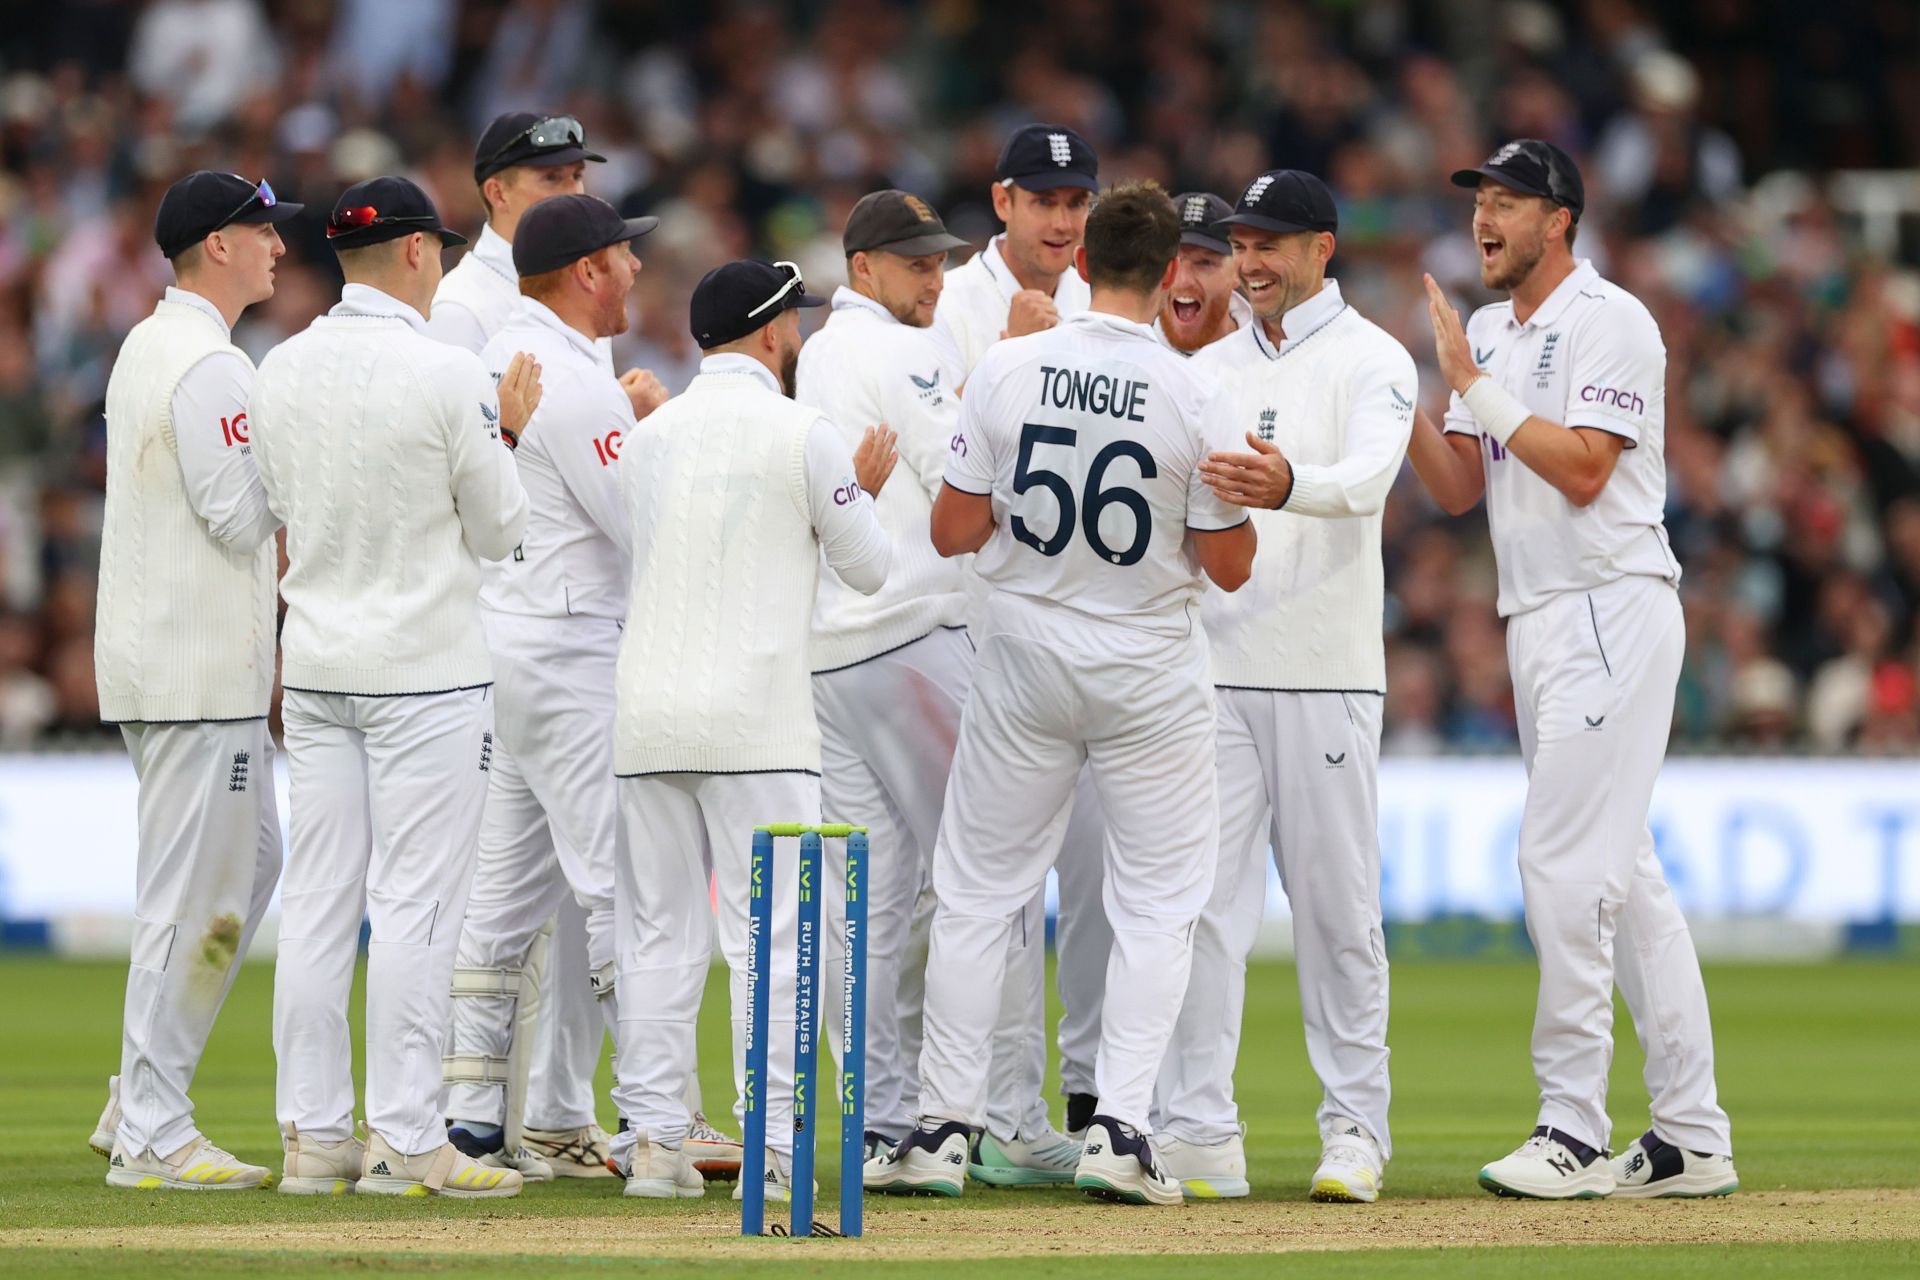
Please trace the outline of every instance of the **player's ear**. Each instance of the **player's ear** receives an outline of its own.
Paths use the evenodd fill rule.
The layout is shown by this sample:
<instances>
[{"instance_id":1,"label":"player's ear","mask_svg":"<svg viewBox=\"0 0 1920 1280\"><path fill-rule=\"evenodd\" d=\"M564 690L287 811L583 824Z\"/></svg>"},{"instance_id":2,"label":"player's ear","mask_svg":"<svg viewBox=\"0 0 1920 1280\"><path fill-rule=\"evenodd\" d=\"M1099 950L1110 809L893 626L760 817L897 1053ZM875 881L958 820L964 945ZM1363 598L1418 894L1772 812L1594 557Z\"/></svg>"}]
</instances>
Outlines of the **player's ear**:
<instances>
[{"instance_id":1,"label":"player's ear","mask_svg":"<svg viewBox=\"0 0 1920 1280\"><path fill-rule=\"evenodd\" d=\"M1171 289L1178 271L1179 261L1177 256L1168 262L1157 287L1163 291Z\"/></svg>"},{"instance_id":2,"label":"player's ear","mask_svg":"<svg viewBox=\"0 0 1920 1280\"><path fill-rule=\"evenodd\" d=\"M1077 272L1081 280L1091 282L1087 264L1087 251L1084 243L1074 247L1073 260Z\"/></svg>"},{"instance_id":3,"label":"player's ear","mask_svg":"<svg viewBox=\"0 0 1920 1280\"><path fill-rule=\"evenodd\" d=\"M1320 257L1320 262L1323 268L1329 263L1336 250L1336 236L1330 232L1323 232L1316 235L1316 240L1323 251Z\"/></svg>"},{"instance_id":4,"label":"player's ear","mask_svg":"<svg viewBox=\"0 0 1920 1280\"><path fill-rule=\"evenodd\" d=\"M1012 190L1005 182L995 181L990 188L992 204L995 215L1003 223L1009 222L1014 201Z\"/></svg>"}]
</instances>

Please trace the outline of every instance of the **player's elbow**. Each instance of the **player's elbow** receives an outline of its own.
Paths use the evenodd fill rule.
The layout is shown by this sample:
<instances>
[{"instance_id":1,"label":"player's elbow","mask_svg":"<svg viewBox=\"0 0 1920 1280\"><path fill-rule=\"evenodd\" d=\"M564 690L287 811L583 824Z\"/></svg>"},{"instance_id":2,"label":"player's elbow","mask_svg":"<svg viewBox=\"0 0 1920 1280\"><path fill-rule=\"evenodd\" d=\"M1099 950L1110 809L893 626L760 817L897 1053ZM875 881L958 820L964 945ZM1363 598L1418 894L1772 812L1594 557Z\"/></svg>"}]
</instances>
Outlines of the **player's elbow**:
<instances>
[{"instance_id":1,"label":"player's elbow","mask_svg":"<svg viewBox=\"0 0 1920 1280\"><path fill-rule=\"evenodd\" d=\"M969 494L946 484L936 498L931 515L929 529L931 540L937 553L946 558L973 553L983 547L993 531L993 517L990 496Z\"/></svg>"},{"instance_id":2,"label":"player's elbow","mask_svg":"<svg viewBox=\"0 0 1920 1280\"><path fill-rule=\"evenodd\" d=\"M1580 469L1561 486L1563 494L1575 508L1587 508L1597 501L1604 489L1609 478L1610 468L1602 469L1589 467Z\"/></svg>"},{"instance_id":3,"label":"player's elbow","mask_svg":"<svg viewBox=\"0 0 1920 1280\"><path fill-rule=\"evenodd\" d=\"M1435 491L1432 494L1437 505L1450 517L1458 517L1466 514L1476 506L1481 498L1479 493L1460 488Z\"/></svg>"},{"instance_id":4,"label":"player's elbow","mask_svg":"<svg viewBox=\"0 0 1920 1280\"><path fill-rule=\"evenodd\" d=\"M1250 579L1254 557L1257 549L1257 536L1252 520L1230 529L1214 531L1194 531L1191 535L1196 556L1208 578L1223 591L1235 592Z\"/></svg>"}]
</instances>

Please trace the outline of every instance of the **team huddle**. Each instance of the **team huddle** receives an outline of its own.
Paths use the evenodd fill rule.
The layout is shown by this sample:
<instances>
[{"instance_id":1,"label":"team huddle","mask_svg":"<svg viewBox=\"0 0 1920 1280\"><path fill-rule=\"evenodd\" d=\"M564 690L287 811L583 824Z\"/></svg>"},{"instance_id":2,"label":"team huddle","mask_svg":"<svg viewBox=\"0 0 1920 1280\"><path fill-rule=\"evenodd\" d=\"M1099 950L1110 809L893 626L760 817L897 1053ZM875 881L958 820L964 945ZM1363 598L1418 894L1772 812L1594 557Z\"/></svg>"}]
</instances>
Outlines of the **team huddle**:
<instances>
[{"instance_id":1,"label":"team huddle","mask_svg":"<svg viewBox=\"0 0 1920 1280\"><path fill-rule=\"evenodd\" d=\"M407 178L374 178L341 194L326 224L346 282L337 306L253 366L229 336L243 309L272 296L279 224L301 208L235 175L198 171L168 190L154 233L179 282L123 345L108 388L108 487L95 655L104 718L120 726L140 781L137 907L120 1068L93 1140L114 1187L496 1197L554 1177L621 1177L626 1196L688 1199L741 1172L742 1145L708 1120L697 1085L696 1023L715 950L728 965L736 1121L746 1062L749 843L767 822L867 826L866 1189L957 1196L968 1183L1075 1186L1100 1199L1161 1206L1251 1193L1233 1086L1246 984L1272 853L1290 904L1307 1055L1322 1087L1314 1200L1374 1202L1392 1152L1377 796L1384 685L1382 511L1404 460L1450 514L1487 500L1529 784L1518 846L1528 928L1542 968L1532 1052L1542 1100L1533 1134L1478 1175L1494 1193L1545 1198L1725 1195L1737 1188L1699 966L1646 827L1685 641L1664 517L1664 347L1651 314L1572 251L1585 198L1576 166L1552 144L1521 139L1467 171L1483 285L1510 296L1462 321L1429 277L1429 316L1451 408L1432 424L1409 352L1347 302L1331 276L1339 209L1317 176L1287 169L1256 176L1235 200L1099 181L1096 154L1072 129L1031 124L1007 139L991 195L1005 232L949 274L956 238L922 198L892 189L859 200L844 229L848 285L816 298L792 263L731 262L702 277L687 304L701 369L680 394L611 360L652 218L627 219L583 188L592 153L576 120L512 112L489 125L474 159L487 228L444 277L440 249L465 243ZM277 1180L201 1135L188 1091L210 1029L277 885L281 907L272 1022L284 1163ZM793 1149L795 884L787 848L773 869L764 1191L787 1198ZM1653 1124L1615 1156L1605 1101L1617 983L1646 1054ZM364 921L367 954L364 1131L356 1128L348 1006ZM291 804L284 866L271 770L276 631ZM1045 882L1057 873L1058 1028L1045 1019ZM592 1076L612 1034L618 1132L598 1127ZM1050 1030L1059 1046L1065 1130L1042 1093ZM829 957L821 1013L833 1044L843 977ZM799 311L826 306L804 341Z\"/></svg>"}]
</instances>

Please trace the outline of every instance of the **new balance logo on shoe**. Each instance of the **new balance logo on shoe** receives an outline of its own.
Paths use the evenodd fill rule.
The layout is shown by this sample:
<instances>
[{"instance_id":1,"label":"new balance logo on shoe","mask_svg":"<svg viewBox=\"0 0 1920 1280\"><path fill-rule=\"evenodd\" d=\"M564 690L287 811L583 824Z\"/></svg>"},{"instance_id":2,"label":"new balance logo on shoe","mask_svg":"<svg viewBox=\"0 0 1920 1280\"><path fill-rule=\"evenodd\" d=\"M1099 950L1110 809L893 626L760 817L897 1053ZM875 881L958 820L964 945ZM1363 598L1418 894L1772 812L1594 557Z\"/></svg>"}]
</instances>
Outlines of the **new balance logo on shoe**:
<instances>
[{"instance_id":1,"label":"new balance logo on shoe","mask_svg":"<svg viewBox=\"0 0 1920 1280\"><path fill-rule=\"evenodd\" d=\"M1626 1163L1626 1171L1629 1176L1637 1174L1646 1162L1643 1152L1636 1150Z\"/></svg>"},{"instance_id":2,"label":"new balance logo on shoe","mask_svg":"<svg viewBox=\"0 0 1920 1280\"><path fill-rule=\"evenodd\" d=\"M375 1165L372 1169L368 1171L370 1176L391 1176L390 1170L386 1162L382 1160Z\"/></svg>"},{"instance_id":3,"label":"new balance logo on shoe","mask_svg":"<svg viewBox=\"0 0 1920 1280\"><path fill-rule=\"evenodd\" d=\"M1563 1176L1570 1176L1575 1172L1576 1167L1573 1161L1562 1154L1553 1158L1548 1161L1550 1166L1560 1171Z\"/></svg>"},{"instance_id":4,"label":"new balance logo on shoe","mask_svg":"<svg viewBox=\"0 0 1920 1280\"><path fill-rule=\"evenodd\" d=\"M965 1159L961 1153L957 1152L950 1152L944 1158L947 1163L958 1166L965 1163Z\"/></svg>"},{"instance_id":5,"label":"new balance logo on shoe","mask_svg":"<svg viewBox=\"0 0 1920 1280\"><path fill-rule=\"evenodd\" d=\"M1090 1143L1085 1147L1084 1154L1090 1156L1097 1156L1101 1154L1103 1150L1103 1144L1098 1142Z\"/></svg>"}]
</instances>

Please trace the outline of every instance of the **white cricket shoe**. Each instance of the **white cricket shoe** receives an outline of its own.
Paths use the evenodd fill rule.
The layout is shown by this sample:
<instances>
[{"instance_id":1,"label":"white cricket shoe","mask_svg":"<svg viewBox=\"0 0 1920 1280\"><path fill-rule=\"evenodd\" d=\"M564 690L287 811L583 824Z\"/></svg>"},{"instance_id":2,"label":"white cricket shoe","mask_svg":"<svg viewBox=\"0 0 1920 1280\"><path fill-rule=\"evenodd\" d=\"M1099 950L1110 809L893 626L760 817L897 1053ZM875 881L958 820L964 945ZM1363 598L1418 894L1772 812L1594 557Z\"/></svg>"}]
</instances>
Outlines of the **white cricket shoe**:
<instances>
[{"instance_id":1,"label":"white cricket shoe","mask_svg":"<svg viewBox=\"0 0 1920 1280\"><path fill-rule=\"evenodd\" d=\"M1698 1198L1724 1196L1738 1191L1739 1183L1731 1156L1688 1151L1665 1142L1650 1129L1611 1162L1615 1181L1614 1198Z\"/></svg>"},{"instance_id":2,"label":"white cricket shoe","mask_svg":"<svg viewBox=\"0 0 1920 1280\"><path fill-rule=\"evenodd\" d=\"M365 1144L352 1136L330 1145L300 1132L291 1123L283 1132L284 1172L276 1185L278 1193L294 1195L342 1195L351 1192L360 1178L364 1164Z\"/></svg>"},{"instance_id":3,"label":"white cricket shoe","mask_svg":"<svg viewBox=\"0 0 1920 1280\"><path fill-rule=\"evenodd\" d=\"M1323 1126L1323 1146L1320 1162L1314 1173L1309 1195L1316 1202L1351 1203L1374 1203L1384 1182L1384 1161L1378 1144L1362 1125L1346 1118L1334 1117Z\"/></svg>"},{"instance_id":4,"label":"white cricket shoe","mask_svg":"<svg viewBox=\"0 0 1920 1280\"><path fill-rule=\"evenodd\" d=\"M693 1114L691 1127L682 1148L695 1169L706 1179L729 1181L739 1179L743 1158L743 1144L712 1125L701 1111Z\"/></svg>"},{"instance_id":5,"label":"white cricket shoe","mask_svg":"<svg viewBox=\"0 0 1920 1280\"><path fill-rule=\"evenodd\" d=\"M604 1178L613 1176L607 1164L611 1137L595 1123L579 1127L551 1130L523 1129L523 1148L548 1164L553 1178Z\"/></svg>"},{"instance_id":6,"label":"white cricket shoe","mask_svg":"<svg viewBox=\"0 0 1920 1280\"><path fill-rule=\"evenodd\" d=\"M978 1181L996 1186L1013 1187L1072 1184L1083 1146L1082 1140L1060 1134L1049 1125L1030 1138L1017 1135L1009 1140L998 1140L985 1131L973 1136L969 1152L968 1175Z\"/></svg>"},{"instance_id":7,"label":"white cricket shoe","mask_svg":"<svg viewBox=\"0 0 1920 1280\"><path fill-rule=\"evenodd\" d=\"M770 1148L765 1151L765 1171L763 1175L763 1198L765 1203L791 1202L791 1178L789 1161ZM744 1181L737 1181L731 1198L736 1201L744 1200ZM813 1184L816 1195L818 1191L817 1179Z\"/></svg>"},{"instance_id":8,"label":"white cricket shoe","mask_svg":"<svg viewBox=\"0 0 1920 1280\"><path fill-rule=\"evenodd\" d=\"M119 1101L119 1076L109 1076L108 1085L108 1099L89 1141L90 1148L101 1157L110 1159L117 1137L117 1129L122 1117Z\"/></svg>"},{"instance_id":9,"label":"white cricket shoe","mask_svg":"<svg viewBox=\"0 0 1920 1280\"><path fill-rule=\"evenodd\" d=\"M956 1122L934 1123L924 1120L898 1144L869 1159L862 1168L864 1189L884 1194L962 1196L968 1169L969 1130L965 1125Z\"/></svg>"},{"instance_id":10,"label":"white cricket shoe","mask_svg":"<svg viewBox=\"0 0 1920 1280\"><path fill-rule=\"evenodd\" d=\"M1583 1199L1607 1197L1615 1190L1614 1169L1604 1154L1555 1129L1540 1125L1523 1145L1510 1155L1486 1166L1478 1173L1480 1185L1499 1196L1546 1199Z\"/></svg>"},{"instance_id":11,"label":"white cricket shoe","mask_svg":"<svg viewBox=\"0 0 1920 1280\"><path fill-rule=\"evenodd\" d=\"M1163 1206L1180 1205L1184 1199L1181 1184L1168 1174L1159 1161L1152 1140L1131 1127L1106 1115L1096 1115L1087 1126L1085 1143L1073 1184L1094 1198L1120 1203Z\"/></svg>"},{"instance_id":12,"label":"white cricket shoe","mask_svg":"<svg viewBox=\"0 0 1920 1280\"><path fill-rule=\"evenodd\" d=\"M1244 1129L1242 1133L1218 1143L1204 1144L1190 1142L1171 1136L1155 1135L1153 1144L1164 1172L1180 1185L1183 1196L1189 1199L1241 1198L1250 1195L1244 1148Z\"/></svg>"},{"instance_id":13,"label":"white cricket shoe","mask_svg":"<svg viewBox=\"0 0 1920 1280\"><path fill-rule=\"evenodd\" d=\"M412 1197L441 1196L452 1198L497 1198L519 1196L525 1179L517 1170L490 1166L477 1161L448 1142L431 1151L410 1157L399 1154L376 1132L368 1138L361 1177L356 1187L357 1193Z\"/></svg>"},{"instance_id":14,"label":"white cricket shoe","mask_svg":"<svg viewBox=\"0 0 1920 1280\"><path fill-rule=\"evenodd\" d=\"M525 1183L542 1183L554 1181L555 1173L551 1165L522 1142L511 1154L505 1150L504 1134L498 1125L488 1125L492 1132L483 1138L471 1128L476 1122L452 1118L448 1123L448 1141L463 1154L488 1167L517 1170Z\"/></svg>"},{"instance_id":15,"label":"white cricket shoe","mask_svg":"<svg viewBox=\"0 0 1920 1280\"><path fill-rule=\"evenodd\" d=\"M200 1135L165 1159L148 1150L130 1155L118 1140L112 1145L105 1182L109 1187L201 1191L238 1191L262 1188L270 1174L266 1167L247 1164Z\"/></svg>"},{"instance_id":16,"label":"white cricket shoe","mask_svg":"<svg viewBox=\"0 0 1920 1280\"><path fill-rule=\"evenodd\" d=\"M627 1197L670 1199L703 1197L706 1189L705 1181L683 1148L675 1149L650 1141L643 1135L638 1135L630 1157L623 1195Z\"/></svg>"}]
</instances>

